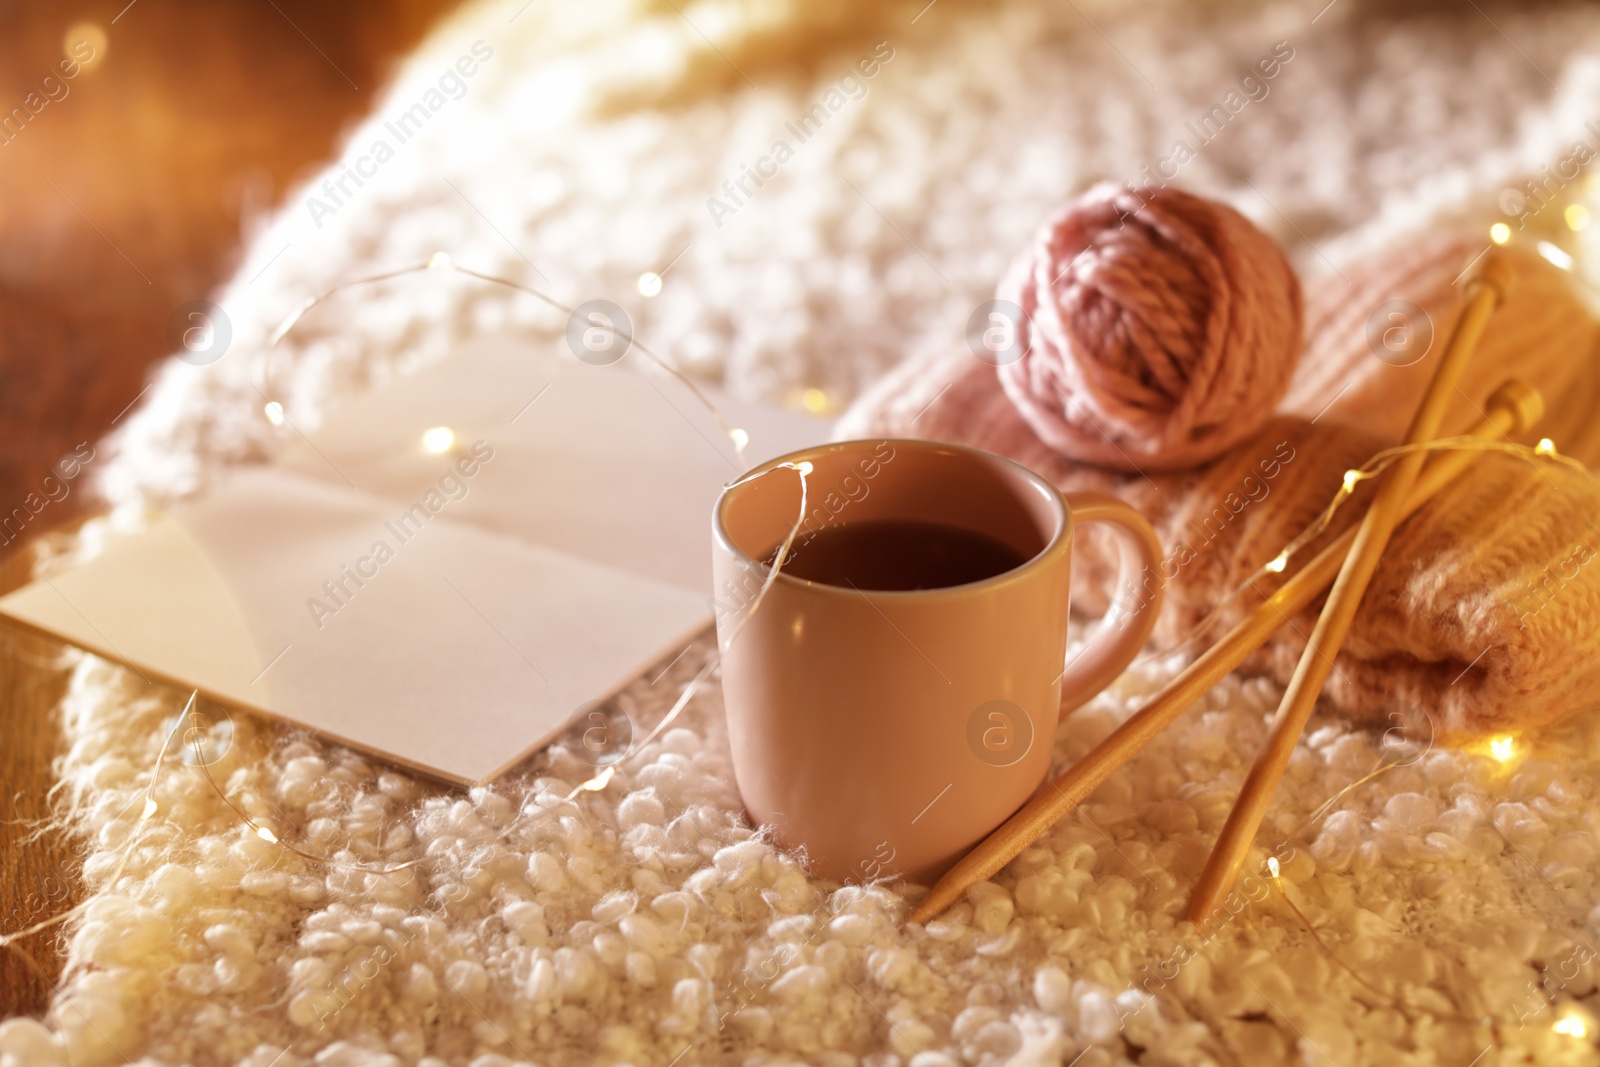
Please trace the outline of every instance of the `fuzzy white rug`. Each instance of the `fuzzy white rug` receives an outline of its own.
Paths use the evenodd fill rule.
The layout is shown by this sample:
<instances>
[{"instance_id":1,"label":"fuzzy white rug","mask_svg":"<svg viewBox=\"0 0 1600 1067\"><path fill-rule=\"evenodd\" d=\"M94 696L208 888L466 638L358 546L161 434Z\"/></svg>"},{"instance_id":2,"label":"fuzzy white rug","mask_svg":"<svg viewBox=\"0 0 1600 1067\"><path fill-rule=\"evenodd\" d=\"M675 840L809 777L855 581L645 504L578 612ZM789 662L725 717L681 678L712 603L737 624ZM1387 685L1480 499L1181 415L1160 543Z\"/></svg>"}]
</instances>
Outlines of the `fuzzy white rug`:
<instances>
[{"instance_id":1,"label":"fuzzy white rug","mask_svg":"<svg viewBox=\"0 0 1600 1067\"><path fill-rule=\"evenodd\" d=\"M233 801L263 820L306 827L305 847L351 866L421 861L404 875L379 876L307 862L250 833L192 765L169 763L146 821L143 790L179 694L83 656L61 713L72 748L60 767L69 819L83 833L92 904L70 931L69 969L48 1018L0 1023L0 1064L227 1063L268 1064L871 1064L1478 1064L1600 1062L1567 1016L1594 999L1599 745L1584 722L1518 741L1509 761L1415 744L1380 777L1342 793L1380 763L1380 738L1320 719L1295 758L1260 843L1281 855L1288 894L1348 970L1320 949L1278 891L1259 886L1209 940L1177 919L1279 694L1265 682L1230 679L1036 847L926 930L901 927L910 888L817 884L742 817L714 685L602 791L563 800L592 770L559 745L491 789L448 793L312 739L236 715L231 749L213 770ZM1357 0L1212 8L1088 4L600 3L509 0L472 7L423 48L343 156L361 184L333 166L263 224L236 279L216 296L232 324L232 348L208 366L172 360L118 437L101 481L116 513L79 540L78 553L234 464L267 459L292 428L485 332L550 344L565 324L534 301L452 275L424 274L338 295L273 351L265 337L308 294L447 250L464 264L541 284L571 303L602 296L627 305L641 334L693 372L744 394L789 402L815 387L837 408L898 358L954 345L1006 259L1051 207L1095 178L1136 178L1283 41L1293 58L1180 172L1188 187L1228 199L1291 247L1308 285L1329 284L1341 259L1449 214L1492 212L1499 190L1567 152L1600 88L1600 12L1585 8L1429 7L1380 19ZM1180 665L1139 668L1065 723L1055 741L1060 763L1080 756ZM637 724L651 726L710 651L708 642L624 698ZM842 95L820 130L776 165L772 143L833 89ZM881 41L893 52L857 90L842 78ZM745 165L777 173L729 204ZM666 276L652 300L634 287L646 270ZM284 404L283 426L262 416L267 399Z\"/></svg>"}]
</instances>

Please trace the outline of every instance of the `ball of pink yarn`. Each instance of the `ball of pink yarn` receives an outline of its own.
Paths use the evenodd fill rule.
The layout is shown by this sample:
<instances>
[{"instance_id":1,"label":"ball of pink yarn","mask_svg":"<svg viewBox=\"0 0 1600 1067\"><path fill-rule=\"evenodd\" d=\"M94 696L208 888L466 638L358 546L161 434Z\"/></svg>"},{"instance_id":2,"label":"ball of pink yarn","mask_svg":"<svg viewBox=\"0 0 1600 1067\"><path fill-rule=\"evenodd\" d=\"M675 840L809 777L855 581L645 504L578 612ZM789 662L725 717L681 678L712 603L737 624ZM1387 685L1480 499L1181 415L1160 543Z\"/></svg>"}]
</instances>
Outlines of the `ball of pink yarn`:
<instances>
[{"instance_id":1,"label":"ball of pink yarn","mask_svg":"<svg viewBox=\"0 0 1600 1067\"><path fill-rule=\"evenodd\" d=\"M1251 435L1270 417L1286 389L1301 345L1303 311L1299 282L1280 248L1242 215L1224 205L1173 189L1105 183L1090 189L1045 226L1003 279L996 296L1021 307L1018 341L1021 357L998 368L1004 391L1043 441L1075 460L1123 470L1169 470L1201 464Z\"/></svg>"}]
</instances>

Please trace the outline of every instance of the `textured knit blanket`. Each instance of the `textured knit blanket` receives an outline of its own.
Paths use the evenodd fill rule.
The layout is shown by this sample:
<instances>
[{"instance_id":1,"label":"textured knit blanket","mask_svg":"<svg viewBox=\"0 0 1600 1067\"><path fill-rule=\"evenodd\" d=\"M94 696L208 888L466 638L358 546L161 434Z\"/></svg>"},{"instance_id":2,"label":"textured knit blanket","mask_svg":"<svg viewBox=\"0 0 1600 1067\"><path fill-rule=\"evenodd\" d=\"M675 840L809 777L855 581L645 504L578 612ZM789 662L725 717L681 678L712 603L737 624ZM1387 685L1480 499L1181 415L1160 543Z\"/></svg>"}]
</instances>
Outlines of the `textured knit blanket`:
<instances>
[{"instance_id":1,"label":"textured knit blanket","mask_svg":"<svg viewBox=\"0 0 1600 1067\"><path fill-rule=\"evenodd\" d=\"M194 762L170 758L146 803L155 756L185 695L85 655L64 704L63 816L81 833L91 904L67 930L69 966L48 1018L0 1023L0 1064L473 1064L704 1064L1428 1064L1597 1063L1580 1002L1594 993L1598 741L1581 720L1480 753L1434 747L1416 722L1382 733L1319 717L1294 758L1251 860L1279 859L1282 885L1252 878L1209 934L1180 922L1183 903L1279 698L1271 682L1229 679L1059 827L936 923L903 926L911 886L821 884L747 822L734 789L717 686L703 688L671 730L621 763L602 790L573 792L594 770L561 744L492 787L455 793L243 714L207 742L220 797ZM1092 181L1176 167L1187 187L1228 200L1287 245L1308 285L1326 283L1349 257L1474 211L1487 220L1507 188L1570 155L1600 89L1600 11L1468 4L1382 12L1358 0L1197 9L1169 4L556 3L509 0L468 9L421 50L336 163L265 221L236 279L215 296L232 323L232 347L216 362L170 361L117 437L101 483L115 511L76 541L77 555L237 464L260 461L332 407L488 333L554 346L566 323L531 299L447 273L424 273L337 295L273 350L266 337L302 300L339 282L451 254L467 265L543 285L570 303L604 297L626 305L639 332L690 372L753 398L840 406L902 357L954 347L1013 252L1054 205ZM1059 765L1085 752L1181 664L1144 664L1068 720L1054 740ZM623 696L642 737L712 652L706 640ZM231 805L279 828L309 860L249 830ZM664 279L657 297L635 287L645 271ZM471 729L471 707L438 708Z\"/></svg>"}]
</instances>

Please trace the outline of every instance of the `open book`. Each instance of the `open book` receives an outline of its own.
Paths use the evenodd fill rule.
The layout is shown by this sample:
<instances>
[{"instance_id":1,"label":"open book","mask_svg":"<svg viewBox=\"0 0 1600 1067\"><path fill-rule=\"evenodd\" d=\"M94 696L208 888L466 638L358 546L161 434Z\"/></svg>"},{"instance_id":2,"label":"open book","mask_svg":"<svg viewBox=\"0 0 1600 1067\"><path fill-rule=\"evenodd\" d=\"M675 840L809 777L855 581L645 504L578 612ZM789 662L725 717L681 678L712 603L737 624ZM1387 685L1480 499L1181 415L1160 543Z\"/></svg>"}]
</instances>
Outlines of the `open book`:
<instances>
[{"instance_id":1,"label":"open book","mask_svg":"<svg viewBox=\"0 0 1600 1067\"><path fill-rule=\"evenodd\" d=\"M221 486L116 542L89 564L0 598L0 614L208 697L295 723L408 767L460 784L497 776L560 733L582 707L613 694L646 667L681 650L711 619L710 516L721 487L739 475L732 439L683 384L664 374L589 364L500 342L473 348L339 410L309 436L283 425L291 440L275 465L240 470ZM751 464L825 439L826 424L799 414L716 398L726 421L749 435L746 457Z\"/></svg>"}]
</instances>

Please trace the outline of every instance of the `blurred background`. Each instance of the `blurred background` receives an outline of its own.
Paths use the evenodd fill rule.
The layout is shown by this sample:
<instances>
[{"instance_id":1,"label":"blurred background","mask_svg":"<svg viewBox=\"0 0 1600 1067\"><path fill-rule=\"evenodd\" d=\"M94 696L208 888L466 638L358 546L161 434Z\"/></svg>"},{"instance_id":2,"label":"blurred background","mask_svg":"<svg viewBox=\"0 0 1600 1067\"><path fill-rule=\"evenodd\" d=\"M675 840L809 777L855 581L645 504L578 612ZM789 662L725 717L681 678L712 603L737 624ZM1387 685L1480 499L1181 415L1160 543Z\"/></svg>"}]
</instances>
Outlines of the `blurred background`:
<instances>
[{"instance_id":1,"label":"blurred background","mask_svg":"<svg viewBox=\"0 0 1600 1067\"><path fill-rule=\"evenodd\" d=\"M396 0L383 4L272 0L210 5L196 0L119 0L105 4L7 3L0 7L0 113L8 114L53 74L67 95L47 103L9 142L0 133L0 421L7 441L0 453L0 499L20 498L62 454L84 439L94 441L141 390L147 365L171 352L165 328L175 306L204 296L229 273L243 241L294 181L334 153L342 130L362 115L398 60L456 0ZM80 39L101 45L76 78L60 80L59 62ZM0 547L0 557L14 553L20 540Z\"/></svg>"},{"instance_id":2,"label":"blurred background","mask_svg":"<svg viewBox=\"0 0 1600 1067\"><path fill-rule=\"evenodd\" d=\"M390 0L386 3L327 3L322 0L120 0L114 3L0 2L0 116L11 117L0 133L0 500L21 501L56 461L82 441L96 442L141 394L149 366L171 353L167 324L178 305L206 296L236 265L241 247L288 189L336 152L343 132L366 112L399 61L458 0ZM77 874L65 841L53 833L32 841L29 824L48 815L49 768L60 740L49 714L66 682L64 672L34 669L53 646L10 634L0 645L0 894L0 929L11 931L56 913L74 898ZM0 592L24 584L26 547L42 533L84 515L85 493L76 491L42 511L21 536L0 545ZM0 1017L43 1011L51 980L16 953L0 950ZM21 945L53 974L53 931ZM87 41L95 54L71 79L61 77L74 43Z\"/></svg>"}]
</instances>

